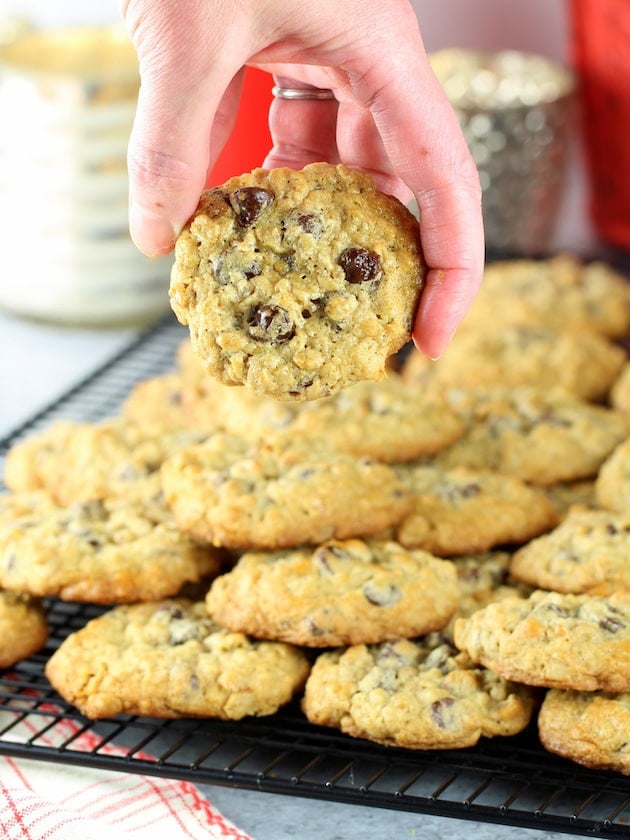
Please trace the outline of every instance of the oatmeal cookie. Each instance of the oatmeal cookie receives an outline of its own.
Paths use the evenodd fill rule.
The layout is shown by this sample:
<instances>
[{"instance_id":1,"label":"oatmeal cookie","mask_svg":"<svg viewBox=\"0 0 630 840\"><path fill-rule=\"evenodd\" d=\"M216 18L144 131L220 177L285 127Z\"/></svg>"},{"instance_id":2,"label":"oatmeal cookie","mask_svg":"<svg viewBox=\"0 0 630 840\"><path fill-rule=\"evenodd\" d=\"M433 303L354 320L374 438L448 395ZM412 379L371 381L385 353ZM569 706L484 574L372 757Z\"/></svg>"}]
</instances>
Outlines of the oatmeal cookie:
<instances>
[{"instance_id":1,"label":"oatmeal cookie","mask_svg":"<svg viewBox=\"0 0 630 840\"><path fill-rule=\"evenodd\" d=\"M600 770L612 770L630 776L630 750L627 737L630 730L630 693L583 692L557 689L550 689L546 694L538 714L538 731L541 742L547 750L584 766Z\"/></svg>"},{"instance_id":2,"label":"oatmeal cookie","mask_svg":"<svg viewBox=\"0 0 630 840\"><path fill-rule=\"evenodd\" d=\"M208 616L203 603L178 598L154 603L119 606L88 622L84 627L68 636L48 661L45 672L54 688L88 718L99 719L123 713L163 718L202 717L237 720L247 716L272 714L302 688L310 668L309 660L300 649L281 643L251 640L243 635L219 628Z\"/></svg>"},{"instance_id":3,"label":"oatmeal cookie","mask_svg":"<svg viewBox=\"0 0 630 840\"><path fill-rule=\"evenodd\" d=\"M320 654L315 662L306 684L302 705L306 717L312 724L335 727L352 736L410 749L440 749L463 748L476 744L479 738L514 734L526 727L532 715L534 702L531 690L524 686L513 684L488 670L474 666L466 654L459 653L437 632L418 640L399 640L373 646L359 645Z\"/></svg>"},{"instance_id":4,"label":"oatmeal cookie","mask_svg":"<svg viewBox=\"0 0 630 840\"><path fill-rule=\"evenodd\" d=\"M557 330L590 330L612 338L623 338L630 330L630 286L625 278L606 263L600 261L585 263L570 254L564 253L542 260L516 259L487 263L480 289L462 325L464 329L487 329L489 323L495 328L517 322L550 327Z\"/></svg>"},{"instance_id":5,"label":"oatmeal cookie","mask_svg":"<svg viewBox=\"0 0 630 840\"><path fill-rule=\"evenodd\" d=\"M7 589L26 592L41 597L58 597L64 600L109 604L157 600L177 593L183 585L219 573L224 559L217 550L197 545L178 530L170 517L164 516L157 522L141 503L105 501L96 499L64 508L52 505L44 508L27 500L15 515L0 517L0 585Z\"/></svg>"},{"instance_id":6,"label":"oatmeal cookie","mask_svg":"<svg viewBox=\"0 0 630 840\"><path fill-rule=\"evenodd\" d=\"M407 551L396 543L353 539L279 552L249 552L241 556L233 569L214 580L207 595L206 604L210 614L222 626L257 637L285 641L310 647L325 647L378 642L396 638L411 638L443 627L454 611L459 593L456 574L452 563L436 558L424 551Z\"/></svg>"},{"instance_id":7,"label":"oatmeal cookie","mask_svg":"<svg viewBox=\"0 0 630 840\"><path fill-rule=\"evenodd\" d=\"M456 442L440 450L430 462L444 468L459 466L480 470L490 470L514 476L532 484L546 486L596 477L601 465L628 434L630 427L629 420L620 413L605 407L591 404L557 391L544 392L538 389L526 388L511 389L496 388L492 389L450 389L443 394L465 423L465 431Z\"/></svg>"},{"instance_id":8,"label":"oatmeal cookie","mask_svg":"<svg viewBox=\"0 0 630 840\"><path fill-rule=\"evenodd\" d=\"M573 330L556 330L544 326L524 324L511 324L501 328L463 329L457 333L443 356L438 361L432 361L415 350L408 358L400 374L408 383L417 387L431 383L447 387L466 387L479 388L499 386L514 387L530 386L542 389L559 388L584 400L595 401L604 399L618 376L626 360L626 352L606 337L594 332Z\"/></svg>"},{"instance_id":9,"label":"oatmeal cookie","mask_svg":"<svg viewBox=\"0 0 630 840\"><path fill-rule=\"evenodd\" d=\"M621 512L630 510L630 436L617 446L602 463L595 481L595 495L598 505L606 509Z\"/></svg>"},{"instance_id":10,"label":"oatmeal cookie","mask_svg":"<svg viewBox=\"0 0 630 840\"><path fill-rule=\"evenodd\" d=\"M367 458L358 458L326 447L325 441L318 444L271 438L264 442L252 443L237 436L217 433L202 444L185 449L166 461L162 468L162 485L166 501L181 529L202 541L229 548L249 548L274 549L375 534L398 522L410 509L411 497L392 467Z\"/></svg>"},{"instance_id":11,"label":"oatmeal cookie","mask_svg":"<svg viewBox=\"0 0 630 840\"><path fill-rule=\"evenodd\" d=\"M435 466L406 466L398 470L408 484L413 496L413 507L397 528L396 538L406 548L422 548L439 556L462 555L486 551L496 546L524 542L554 527L558 522L554 509L543 492L514 477L489 471L478 471L460 467L445 469Z\"/></svg>"},{"instance_id":12,"label":"oatmeal cookie","mask_svg":"<svg viewBox=\"0 0 630 840\"><path fill-rule=\"evenodd\" d=\"M517 579L537 588L579 594L603 588L630 590L630 512L618 513L593 509L574 508L554 530L533 540L514 553L510 567L511 574Z\"/></svg>"},{"instance_id":13,"label":"oatmeal cookie","mask_svg":"<svg viewBox=\"0 0 630 840\"><path fill-rule=\"evenodd\" d=\"M630 690L630 593L622 592L605 597L547 592L537 590L528 599L510 598L492 603L467 618L460 618L455 621L454 638L456 646L468 653L472 660L509 679L535 686L591 691L602 690L617 692Z\"/></svg>"},{"instance_id":14,"label":"oatmeal cookie","mask_svg":"<svg viewBox=\"0 0 630 840\"><path fill-rule=\"evenodd\" d=\"M204 193L193 216L177 239L170 291L171 305L181 323L189 326L193 349L210 374L226 384L246 384L254 390L281 399L306 400L328 395L351 383L365 379L380 380L386 376L386 359L409 340L424 273L417 219L398 200L377 191L369 175L340 166L316 162L299 171L283 168L268 171L261 168L231 179L221 186Z\"/></svg>"},{"instance_id":15,"label":"oatmeal cookie","mask_svg":"<svg viewBox=\"0 0 630 840\"><path fill-rule=\"evenodd\" d=\"M20 661L29 657L41 649L46 643L49 632L46 613L40 602L27 594L0 590L0 668L8 668Z\"/></svg>"}]
</instances>

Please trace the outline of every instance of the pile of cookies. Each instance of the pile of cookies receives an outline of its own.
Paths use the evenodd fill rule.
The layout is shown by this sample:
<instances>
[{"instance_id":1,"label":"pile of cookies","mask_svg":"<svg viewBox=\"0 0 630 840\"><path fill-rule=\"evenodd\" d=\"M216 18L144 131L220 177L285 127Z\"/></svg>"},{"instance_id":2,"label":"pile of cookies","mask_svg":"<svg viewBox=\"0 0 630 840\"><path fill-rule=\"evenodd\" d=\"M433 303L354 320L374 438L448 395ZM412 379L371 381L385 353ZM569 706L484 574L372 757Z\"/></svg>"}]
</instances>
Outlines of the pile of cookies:
<instances>
[{"instance_id":1,"label":"pile of cookies","mask_svg":"<svg viewBox=\"0 0 630 840\"><path fill-rule=\"evenodd\" d=\"M515 261L490 265L474 308L442 360L430 362L411 349L383 381L358 382L317 400L276 400L244 386L228 386L209 376L187 339L181 343L172 371L137 384L116 416L94 423L61 421L15 444L7 457L4 480L10 491L0 498L0 605L17 609L22 646L1 663L7 666L42 646L42 597L109 605L108 610L66 638L48 660L45 673L57 691L90 719L125 713L164 717L201 716L237 720L249 715L268 715L297 697L307 720L373 741L413 749L465 748L486 737L515 735L536 716L543 746L580 763L630 774L630 751L626 744L630 715L630 370L619 340L630 332L630 290L624 279L603 264L584 265L565 254L546 261ZM41 620L26 624L25 609Z\"/></svg>"}]
</instances>

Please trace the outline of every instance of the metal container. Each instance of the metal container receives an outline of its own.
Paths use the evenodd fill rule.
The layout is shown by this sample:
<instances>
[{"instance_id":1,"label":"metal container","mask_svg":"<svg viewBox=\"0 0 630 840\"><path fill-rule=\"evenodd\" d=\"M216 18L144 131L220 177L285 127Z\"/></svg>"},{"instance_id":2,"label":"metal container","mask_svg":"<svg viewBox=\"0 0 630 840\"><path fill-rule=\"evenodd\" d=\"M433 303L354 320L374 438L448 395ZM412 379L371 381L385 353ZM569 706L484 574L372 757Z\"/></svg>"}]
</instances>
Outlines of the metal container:
<instances>
[{"instance_id":1,"label":"metal container","mask_svg":"<svg viewBox=\"0 0 630 840\"><path fill-rule=\"evenodd\" d=\"M28 32L0 48L0 209L3 263L0 275L0 307L33 318L68 324L105 326L149 322L168 309L168 286L171 258L150 259L139 253L128 233L128 181L126 163L127 144L135 112L139 83L137 60L133 47L124 31L116 27L83 27L67 29Z\"/></svg>"},{"instance_id":2,"label":"metal container","mask_svg":"<svg viewBox=\"0 0 630 840\"><path fill-rule=\"evenodd\" d=\"M430 54L431 64L457 114L480 177L486 244L489 251L515 255L540 255L548 250L563 193L570 138L575 128L575 80L570 70L541 56L516 51L484 52L449 48Z\"/></svg>"}]
</instances>

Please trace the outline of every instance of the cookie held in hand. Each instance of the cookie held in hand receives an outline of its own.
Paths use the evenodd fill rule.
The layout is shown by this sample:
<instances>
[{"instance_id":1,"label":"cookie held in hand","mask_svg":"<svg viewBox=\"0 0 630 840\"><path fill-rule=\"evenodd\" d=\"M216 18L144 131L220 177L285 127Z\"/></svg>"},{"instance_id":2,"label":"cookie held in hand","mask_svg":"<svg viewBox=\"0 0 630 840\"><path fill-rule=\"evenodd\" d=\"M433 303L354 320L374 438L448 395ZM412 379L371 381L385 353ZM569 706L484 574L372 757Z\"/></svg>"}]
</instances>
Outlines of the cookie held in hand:
<instances>
[{"instance_id":1,"label":"cookie held in hand","mask_svg":"<svg viewBox=\"0 0 630 840\"><path fill-rule=\"evenodd\" d=\"M203 194L195 214L177 239L170 291L171 306L181 323L189 325L193 350L210 374L226 384L246 384L256 392L287 400L307 400L329 395L356 381L385 379L387 359L409 340L424 273L417 219L397 199L379 192L368 175L342 166L315 162L298 172L284 167L273 170L256 169Z\"/></svg>"}]
</instances>

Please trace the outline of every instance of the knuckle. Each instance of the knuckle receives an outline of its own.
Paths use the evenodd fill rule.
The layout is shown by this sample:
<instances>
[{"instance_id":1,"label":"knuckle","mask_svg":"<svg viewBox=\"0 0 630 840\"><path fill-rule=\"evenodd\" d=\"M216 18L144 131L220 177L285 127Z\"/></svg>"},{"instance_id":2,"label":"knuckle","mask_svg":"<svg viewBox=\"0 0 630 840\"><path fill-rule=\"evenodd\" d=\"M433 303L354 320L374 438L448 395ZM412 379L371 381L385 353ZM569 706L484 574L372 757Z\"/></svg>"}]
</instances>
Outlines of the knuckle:
<instances>
[{"instance_id":1,"label":"knuckle","mask_svg":"<svg viewBox=\"0 0 630 840\"><path fill-rule=\"evenodd\" d=\"M176 193L188 190L193 180L190 165L177 157L144 146L130 145L128 153L128 168L130 180L135 187L148 191L155 191L165 193Z\"/></svg>"}]
</instances>

